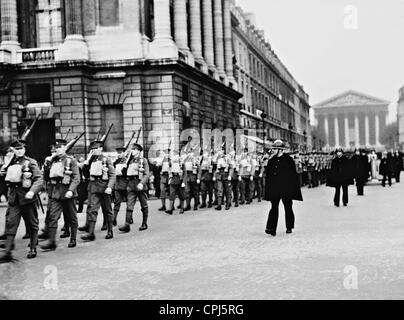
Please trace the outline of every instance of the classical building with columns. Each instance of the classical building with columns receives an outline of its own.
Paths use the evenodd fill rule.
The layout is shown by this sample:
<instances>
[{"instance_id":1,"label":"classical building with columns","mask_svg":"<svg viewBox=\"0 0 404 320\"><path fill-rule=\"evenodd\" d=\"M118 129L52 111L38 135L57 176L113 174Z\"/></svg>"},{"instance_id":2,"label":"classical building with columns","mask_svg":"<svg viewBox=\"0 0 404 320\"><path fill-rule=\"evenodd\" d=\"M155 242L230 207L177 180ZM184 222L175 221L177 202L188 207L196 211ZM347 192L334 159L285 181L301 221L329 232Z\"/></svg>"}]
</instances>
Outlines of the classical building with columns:
<instances>
[{"instance_id":1,"label":"classical building with columns","mask_svg":"<svg viewBox=\"0 0 404 320\"><path fill-rule=\"evenodd\" d=\"M399 143L402 150L404 147L404 87L402 87L399 91L399 97L397 109L397 119L399 139Z\"/></svg>"},{"instance_id":2,"label":"classical building with columns","mask_svg":"<svg viewBox=\"0 0 404 320\"><path fill-rule=\"evenodd\" d=\"M133 131L142 126L139 142L146 146L146 153L156 140L163 139L167 145L171 141L172 148L179 147L183 139L180 135L181 130L192 128L199 132L204 128L239 128L239 100L242 96L237 90L237 83L234 78L230 0L8 0L0 0L0 116L2 128L6 141L16 137L37 115L41 115L29 142L29 152L36 158L42 161L49 152L48 146L54 139L70 132L70 139L85 130L85 138L80 140L75 149L75 153L83 154L91 141L97 137L100 129L105 132L110 124L115 123L106 148L109 152L128 141Z\"/></svg>"},{"instance_id":3,"label":"classical building with columns","mask_svg":"<svg viewBox=\"0 0 404 320\"><path fill-rule=\"evenodd\" d=\"M386 126L388 114L388 107L390 102L361 93L350 90L313 106L317 125L321 131L325 133L327 147L332 148L341 147L349 149L358 148L374 148L378 150L384 149L380 142L380 136Z\"/></svg>"},{"instance_id":4,"label":"classical building with columns","mask_svg":"<svg viewBox=\"0 0 404 320\"><path fill-rule=\"evenodd\" d=\"M293 77L272 49L265 37L264 31L257 28L254 14L245 12L232 1L231 11L232 15L233 42L235 66L235 78L237 82L239 91L244 95L241 101L241 125L246 128L264 129L266 139L275 139L280 138L288 142L293 149L306 149L311 147L309 111L309 97L302 87ZM264 119L260 116L263 113L267 115ZM259 137L264 139L264 133Z\"/></svg>"}]
</instances>

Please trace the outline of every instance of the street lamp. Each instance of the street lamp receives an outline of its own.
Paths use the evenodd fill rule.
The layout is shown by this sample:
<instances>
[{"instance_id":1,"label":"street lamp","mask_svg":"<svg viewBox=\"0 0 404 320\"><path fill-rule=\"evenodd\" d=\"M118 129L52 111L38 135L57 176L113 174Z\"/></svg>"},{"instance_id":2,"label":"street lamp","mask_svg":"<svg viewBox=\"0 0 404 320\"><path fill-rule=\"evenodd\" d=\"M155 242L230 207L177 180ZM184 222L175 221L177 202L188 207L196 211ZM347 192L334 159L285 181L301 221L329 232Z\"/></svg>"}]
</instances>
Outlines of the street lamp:
<instances>
[{"instance_id":1,"label":"street lamp","mask_svg":"<svg viewBox=\"0 0 404 320\"><path fill-rule=\"evenodd\" d=\"M292 147L293 144L292 137L292 133L293 127L292 123L289 123L288 130L289 128L290 139L290 143Z\"/></svg>"},{"instance_id":2,"label":"street lamp","mask_svg":"<svg viewBox=\"0 0 404 320\"><path fill-rule=\"evenodd\" d=\"M265 119L267 118L267 114L263 112L262 112L260 116L262 120L263 137L263 149L265 152L265 142L266 138L265 123Z\"/></svg>"},{"instance_id":3,"label":"street lamp","mask_svg":"<svg viewBox=\"0 0 404 320\"><path fill-rule=\"evenodd\" d=\"M307 145L306 140L307 142L307 136L306 138L307 133L305 129L303 132L304 140L304 148L307 152Z\"/></svg>"}]
</instances>

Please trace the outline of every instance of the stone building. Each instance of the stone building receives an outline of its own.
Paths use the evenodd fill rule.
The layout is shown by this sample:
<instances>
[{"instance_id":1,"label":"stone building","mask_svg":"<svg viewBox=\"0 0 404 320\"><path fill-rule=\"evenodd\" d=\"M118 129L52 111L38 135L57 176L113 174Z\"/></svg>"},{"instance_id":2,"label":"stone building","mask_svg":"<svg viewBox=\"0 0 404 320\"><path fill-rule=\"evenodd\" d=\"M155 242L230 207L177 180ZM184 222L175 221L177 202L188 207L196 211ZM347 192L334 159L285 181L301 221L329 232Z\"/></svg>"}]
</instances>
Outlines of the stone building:
<instances>
[{"instance_id":1,"label":"stone building","mask_svg":"<svg viewBox=\"0 0 404 320\"><path fill-rule=\"evenodd\" d=\"M251 13L246 13L232 1L231 11L232 15L233 43L235 62L235 77L237 81L239 90L243 95L241 102L241 125L246 128L265 129L265 137L273 140L279 138L287 141L296 150L299 146L305 149L310 143L309 97L300 84L296 81L271 48L270 44L265 39L264 31L256 28L255 16ZM266 116L263 120L261 116L263 112Z\"/></svg>"},{"instance_id":2,"label":"stone building","mask_svg":"<svg viewBox=\"0 0 404 320\"><path fill-rule=\"evenodd\" d=\"M404 147L404 87L402 87L399 91L399 97L397 109L397 119L399 139L399 143L402 150Z\"/></svg>"},{"instance_id":3,"label":"stone building","mask_svg":"<svg viewBox=\"0 0 404 320\"><path fill-rule=\"evenodd\" d=\"M97 137L100 127L104 134L110 123L115 123L106 147L107 151L113 151L115 147L126 143L134 130L143 129L139 141L149 148L156 140L164 138L165 144L172 140L172 149L181 146L180 131L187 128L194 128L200 132L202 128L238 128L240 94L233 77L233 63L230 0L68 0L1 0L0 13L1 34L0 53L0 117L3 130L9 140L14 137L40 113L40 119L29 141L29 153L40 161L49 153L48 146L57 137L63 136L71 129L70 138L86 131L85 137L76 146L75 153L84 154L90 142Z\"/></svg>"},{"instance_id":4,"label":"stone building","mask_svg":"<svg viewBox=\"0 0 404 320\"><path fill-rule=\"evenodd\" d=\"M350 90L318 104L313 107L317 124L320 130L326 133L326 144L328 148L342 147L345 148L374 148L378 150L383 149L380 140L380 136L386 126L388 114L388 107L390 103L387 101L354 91Z\"/></svg>"}]
</instances>

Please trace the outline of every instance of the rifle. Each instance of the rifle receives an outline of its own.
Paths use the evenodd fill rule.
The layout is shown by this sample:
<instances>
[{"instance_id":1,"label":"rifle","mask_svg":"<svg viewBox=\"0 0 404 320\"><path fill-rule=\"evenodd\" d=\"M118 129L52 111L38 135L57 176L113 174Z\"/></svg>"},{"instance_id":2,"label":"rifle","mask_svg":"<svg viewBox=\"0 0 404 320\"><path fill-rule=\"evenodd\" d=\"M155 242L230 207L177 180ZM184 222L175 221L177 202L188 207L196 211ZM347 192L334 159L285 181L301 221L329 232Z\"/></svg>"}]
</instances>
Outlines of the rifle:
<instances>
[{"instance_id":1,"label":"rifle","mask_svg":"<svg viewBox=\"0 0 404 320\"><path fill-rule=\"evenodd\" d=\"M42 214L45 214L44 208L40 197L38 193L36 196L36 197L40 208L42 212Z\"/></svg>"},{"instance_id":2,"label":"rifle","mask_svg":"<svg viewBox=\"0 0 404 320\"><path fill-rule=\"evenodd\" d=\"M138 143L139 137L140 137L140 133L142 129L142 127L140 127L137 133L137 137L135 143ZM131 160L132 156L131 152L128 157L126 162L126 166L128 166ZM131 147L129 144L127 151L131 151Z\"/></svg>"},{"instance_id":3,"label":"rifle","mask_svg":"<svg viewBox=\"0 0 404 320\"><path fill-rule=\"evenodd\" d=\"M133 139L134 139L136 132L137 131L134 131L130 139L126 145L125 146L125 150L126 152L129 148Z\"/></svg>"},{"instance_id":4,"label":"rifle","mask_svg":"<svg viewBox=\"0 0 404 320\"><path fill-rule=\"evenodd\" d=\"M113 123L112 123L109 128L106 134L104 134L100 140L100 142L101 140L104 144L107 139L112 129L113 125Z\"/></svg>"},{"instance_id":5,"label":"rifle","mask_svg":"<svg viewBox=\"0 0 404 320\"><path fill-rule=\"evenodd\" d=\"M68 136L71 131L71 129L70 127L64 138L64 140L66 140Z\"/></svg>"},{"instance_id":6,"label":"rifle","mask_svg":"<svg viewBox=\"0 0 404 320\"><path fill-rule=\"evenodd\" d=\"M82 136L84 136L85 132L85 131L82 133L78 136L77 136L67 144L66 145L66 153L72 149L75 144L79 141Z\"/></svg>"},{"instance_id":7,"label":"rifle","mask_svg":"<svg viewBox=\"0 0 404 320\"><path fill-rule=\"evenodd\" d=\"M101 133L102 129L101 127L100 130L98 132L96 139L93 141L98 141L100 138Z\"/></svg>"}]
</instances>

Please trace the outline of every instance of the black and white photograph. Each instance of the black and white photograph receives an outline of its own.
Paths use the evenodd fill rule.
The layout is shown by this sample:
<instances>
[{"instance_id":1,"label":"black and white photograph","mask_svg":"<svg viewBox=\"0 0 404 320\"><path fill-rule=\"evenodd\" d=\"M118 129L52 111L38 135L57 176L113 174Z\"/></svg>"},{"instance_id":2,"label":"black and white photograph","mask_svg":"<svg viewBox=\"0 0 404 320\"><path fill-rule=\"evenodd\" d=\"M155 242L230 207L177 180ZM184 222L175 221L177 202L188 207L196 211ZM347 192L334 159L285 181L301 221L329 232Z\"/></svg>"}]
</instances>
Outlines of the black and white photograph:
<instances>
[{"instance_id":1,"label":"black and white photograph","mask_svg":"<svg viewBox=\"0 0 404 320\"><path fill-rule=\"evenodd\" d=\"M248 313L248 301L309 300L404 300L404 182L399 179L404 166L404 0L0 0L0 300L109 300L154 301L144 319L222 318L241 319Z\"/></svg>"}]
</instances>

